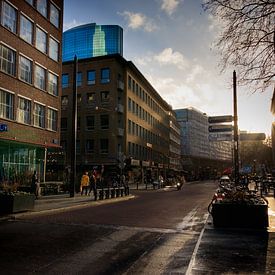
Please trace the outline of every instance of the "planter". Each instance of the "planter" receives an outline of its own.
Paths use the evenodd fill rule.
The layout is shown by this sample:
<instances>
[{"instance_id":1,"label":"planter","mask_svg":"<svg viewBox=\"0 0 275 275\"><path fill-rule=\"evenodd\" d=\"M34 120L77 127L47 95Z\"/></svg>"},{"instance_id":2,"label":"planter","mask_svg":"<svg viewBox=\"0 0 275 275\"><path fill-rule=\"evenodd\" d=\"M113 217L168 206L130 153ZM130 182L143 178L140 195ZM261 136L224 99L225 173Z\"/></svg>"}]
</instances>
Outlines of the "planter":
<instances>
[{"instance_id":1,"label":"planter","mask_svg":"<svg viewBox=\"0 0 275 275\"><path fill-rule=\"evenodd\" d=\"M34 209L35 197L36 196L32 194L22 193L16 193L12 194L0 194L0 214L7 214L25 211Z\"/></svg>"},{"instance_id":2,"label":"planter","mask_svg":"<svg viewBox=\"0 0 275 275\"><path fill-rule=\"evenodd\" d=\"M212 207L211 214L213 218L213 223L215 227L232 227L253 228L265 228L269 226L268 217L268 204L261 204L229 203L218 202L213 202Z\"/></svg>"}]
</instances>

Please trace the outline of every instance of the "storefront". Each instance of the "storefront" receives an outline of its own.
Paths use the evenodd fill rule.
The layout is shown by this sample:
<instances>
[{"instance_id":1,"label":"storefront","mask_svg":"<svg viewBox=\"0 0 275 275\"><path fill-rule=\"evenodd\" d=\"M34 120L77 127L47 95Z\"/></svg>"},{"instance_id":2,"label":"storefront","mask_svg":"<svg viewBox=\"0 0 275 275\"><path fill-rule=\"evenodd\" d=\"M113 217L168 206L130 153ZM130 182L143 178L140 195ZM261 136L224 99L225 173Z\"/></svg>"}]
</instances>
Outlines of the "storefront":
<instances>
[{"instance_id":1,"label":"storefront","mask_svg":"<svg viewBox=\"0 0 275 275\"><path fill-rule=\"evenodd\" d=\"M9 183L17 183L21 185L26 185L30 184L31 178L33 171L37 171L37 173L41 181L43 179L44 169L45 148L36 146L31 144L23 143L7 140L0 140L0 183L6 182Z\"/></svg>"}]
</instances>

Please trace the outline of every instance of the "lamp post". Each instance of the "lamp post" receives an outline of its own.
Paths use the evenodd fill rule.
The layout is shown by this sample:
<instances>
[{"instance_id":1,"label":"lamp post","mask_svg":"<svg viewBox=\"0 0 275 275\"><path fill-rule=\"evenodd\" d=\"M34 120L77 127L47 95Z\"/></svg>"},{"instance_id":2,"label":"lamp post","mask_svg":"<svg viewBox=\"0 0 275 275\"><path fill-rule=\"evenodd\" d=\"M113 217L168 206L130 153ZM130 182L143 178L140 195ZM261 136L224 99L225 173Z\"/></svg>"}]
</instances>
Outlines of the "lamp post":
<instances>
[{"instance_id":1,"label":"lamp post","mask_svg":"<svg viewBox=\"0 0 275 275\"><path fill-rule=\"evenodd\" d=\"M233 74L233 99L234 117L234 171L235 181L235 185L238 185L239 183L239 151L238 132L238 125L237 106L237 90L236 77L236 73L234 69Z\"/></svg>"},{"instance_id":2,"label":"lamp post","mask_svg":"<svg viewBox=\"0 0 275 275\"><path fill-rule=\"evenodd\" d=\"M78 67L77 69L78 62L76 54L74 58L73 85L73 90L72 111L72 132L71 137L72 135L71 150L71 167L70 188L70 197L74 197L75 196L75 192L76 172L76 147L77 127L77 73Z\"/></svg>"}]
</instances>

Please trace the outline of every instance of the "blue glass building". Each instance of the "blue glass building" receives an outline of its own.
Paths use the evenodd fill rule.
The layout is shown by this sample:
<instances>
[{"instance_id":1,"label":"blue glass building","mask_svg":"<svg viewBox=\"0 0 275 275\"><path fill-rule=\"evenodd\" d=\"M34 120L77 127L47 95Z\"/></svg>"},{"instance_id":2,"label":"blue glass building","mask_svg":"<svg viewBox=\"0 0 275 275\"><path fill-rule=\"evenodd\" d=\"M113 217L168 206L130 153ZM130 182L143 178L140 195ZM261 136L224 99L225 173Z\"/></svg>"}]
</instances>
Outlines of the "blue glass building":
<instances>
[{"instance_id":1,"label":"blue glass building","mask_svg":"<svg viewBox=\"0 0 275 275\"><path fill-rule=\"evenodd\" d=\"M119 54L123 57L123 30L120 26L116 25L96 25L95 23L91 23L75 27L66 31L63 33L62 60L63 62L68 61L72 61L77 54L78 59L82 59L112 54Z\"/></svg>"}]
</instances>

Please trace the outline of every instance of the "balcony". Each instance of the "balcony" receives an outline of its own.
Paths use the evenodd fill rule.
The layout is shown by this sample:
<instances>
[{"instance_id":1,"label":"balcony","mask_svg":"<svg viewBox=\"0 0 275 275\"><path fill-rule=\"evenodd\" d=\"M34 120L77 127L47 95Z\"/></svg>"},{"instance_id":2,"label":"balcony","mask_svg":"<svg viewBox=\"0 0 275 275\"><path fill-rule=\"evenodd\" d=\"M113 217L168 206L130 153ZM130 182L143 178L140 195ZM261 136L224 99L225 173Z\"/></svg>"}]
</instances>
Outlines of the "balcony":
<instances>
[{"instance_id":1,"label":"balcony","mask_svg":"<svg viewBox=\"0 0 275 275\"><path fill-rule=\"evenodd\" d=\"M118 89L123 91L124 89L124 82L123 82L120 80L118 80L117 83L117 87Z\"/></svg>"},{"instance_id":2,"label":"balcony","mask_svg":"<svg viewBox=\"0 0 275 275\"><path fill-rule=\"evenodd\" d=\"M124 136L124 129L122 128L118 128L118 130L117 135L120 136Z\"/></svg>"}]
</instances>

